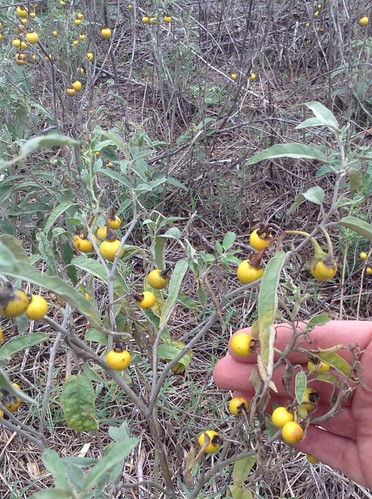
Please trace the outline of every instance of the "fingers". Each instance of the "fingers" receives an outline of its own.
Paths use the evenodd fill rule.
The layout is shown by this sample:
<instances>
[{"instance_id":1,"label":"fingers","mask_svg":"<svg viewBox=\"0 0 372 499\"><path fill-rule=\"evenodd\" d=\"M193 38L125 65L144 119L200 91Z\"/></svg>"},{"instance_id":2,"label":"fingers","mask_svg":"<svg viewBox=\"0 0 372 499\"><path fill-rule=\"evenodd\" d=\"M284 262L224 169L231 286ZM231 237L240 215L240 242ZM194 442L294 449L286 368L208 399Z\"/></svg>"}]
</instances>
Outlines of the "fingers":
<instances>
[{"instance_id":1,"label":"fingers","mask_svg":"<svg viewBox=\"0 0 372 499\"><path fill-rule=\"evenodd\" d=\"M348 351L347 347L350 345L354 346L357 344L363 351L372 339L372 321L331 321L325 325L316 327L310 334L310 338L306 339L300 347L313 350L330 348L338 344L343 344L347 349L337 352L349 362L352 360L352 353ZM280 351L284 351L293 334L293 330L289 324L282 324L275 327L276 333L275 347ZM307 363L308 358L305 354L294 352L287 358L294 363ZM229 344L229 352L231 356L240 362L255 362L255 354L248 357L237 357L230 349L231 338ZM244 328L233 335L241 333L250 334L250 328ZM305 329L305 323L299 323L297 326L298 331Z\"/></svg>"},{"instance_id":2,"label":"fingers","mask_svg":"<svg viewBox=\"0 0 372 499\"><path fill-rule=\"evenodd\" d=\"M214 381L219 388L227 390L235 390L244 391L250 394L250 400L254 395L255 391L249 380L252 370L256 367L252 364L242 363L236 360L231 356L227 356L218 361L213 372ZM271 391L271 395L283 398L281 403L291 401L291 397L284 388L282 381L285 370L285 366L281 364L273 373L272 379L277 389L277 394ZM319 382L311 378L309 382L308 386L316 390L320 396L320 401L327 402L330 400L333 388L329 383ZM294 374L290 383L291 392L294 393L295 375L297 370L294 370Z\"/></svg>"},{"instance_id":3,"label":"fingers","mask_svg":"<svg viewBox=\"0 0 372 499\"><path fill-rule=\"evenodd\" d=\"M354 481L369 488L372 484L372 479L368 473L368 466L370 466L370 459L367 459L368 455L365 455L366 459L362 459L363 454L361 454L356 441L351 439L340 436L321 429L317 427L309 426L306 431L306 438L294 447L299 450L314 457L320 461L337 470L341 471Z\"/></svg>"}]
</instances>

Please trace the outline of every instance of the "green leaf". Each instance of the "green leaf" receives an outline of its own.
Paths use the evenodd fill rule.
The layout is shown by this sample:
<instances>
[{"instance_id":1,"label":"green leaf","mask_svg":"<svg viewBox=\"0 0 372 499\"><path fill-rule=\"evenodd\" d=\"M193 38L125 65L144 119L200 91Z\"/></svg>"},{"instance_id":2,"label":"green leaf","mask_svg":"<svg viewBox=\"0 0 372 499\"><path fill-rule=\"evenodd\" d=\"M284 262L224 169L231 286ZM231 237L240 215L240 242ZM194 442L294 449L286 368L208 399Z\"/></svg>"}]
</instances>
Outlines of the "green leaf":
<instances>
[{"instance_id":1,"label":"green leaf","mask_svg":"<svg viewBox=\"0 0 372 499\"><path fill-rule=\"evenodd\" d=\"M48 340L49 336L45 334L39 333L35 333L20 337L7 341L0 349L0 359L9 360L17 353L21 351L41 343Z\"/></svg>"},{"instance_id":2,"label":"green leaf","mask_svg":"<svg viewBox=\"0 0 372 499\"><path fill-rule=\"evenodd\" d=\"M85 341L88 341L97 342L103 345L107 346L108 340L106 335L100 331L94 328L91 328L86 332L85 337Z\"/></svg>"},{"instance_id":3,"label":"green leaf","mask_svg":"<svg viewBox=\"0 0 372 499\"><path fill-rule=\"evenodd\" d=\"M172 176L168 176L167 179L167 183L174 186L175 187L179 188L187 192L189 190L187 186L186 186L182 183L173 177Z\"/></svg>"},{"instance_id":4,"label":"green leaf","mask_svg":"<svg viewBox=\"0 0 372 499\"><path fill-rule=\"evenodd\" d=\"M71 491L64 489L45 489L29 496L29 499L72 499L76 498L76 494L71 492Z\"/></svg>"},{"instance_id":5,"label":"green leaf","mask_svg":"<svg viewBox=\"0 0 372 499\"><path fill-rule=\"evenodd\" d=\"M271 147L257 154L247 161L246 165L251 165L267 159L279 158L284 157L288 157L298 159L312 159L317 160L323 163L328 163L326 156L324 155L322 151L313 146L309 146L299 143L289 143L285 144L278 144Z\"/></svg>"},{"instance_id":6,"label":"green leaf","mask_svg":"<svg viewBox=\"0 0 372 499\"><path fill-rule=\"evenodd\" d=\"M74 140L69 137L54 133L44 136L40 136L29 139L21 148L21 155L26 156L32 152L37 150L43 148L58 146L72 146L77 145L80 143Z\"/></svg>"},{"instance_id":7,"label":"green leaf","mask_svg":"<svg viewBox=\"0 0 372 499\"><path fill-rule=\"evenodd\" d=\"M18 269L17 262L13 255L12 251L6 247L0 240L0 266L6 266L11 267L16 270Z\"/></svg>"},{"instance_id":8,"label":"green leaf","mask_svg":"<svg viewBox=\"0 0 372 499\"><path fill-rule=\"evenodd\" d=\"M101 168L100 173L105 175L115 180L120 184L123 185L129 189L131 189L131 186L129 180L124 176L116 172L109 169L102 169Z\"/></svg>"},{"instance_id":9,"label":"green leaf","mask_svg":"<svg viewBox=\"0 0 372 499\"><path fill-rule=\"evenodd\" d=\"M233 479L234 487L238 487L242 486L245 481L248 477L250 473L252 468L256 462L256 456L248 456L236 461L233 470Z\"/></svg>"},{"instance_id":10,"label":"green leaf","mask_svg":"<svg viewBox=\"0 0 372 499\"><path fill-rule=\"evenodd\" d=\"M109 429L109 434L112 439L116 442L119 443L127 440L130 438L129 427L128 429L128 425L125 421L118 427L110 426Z\"/></svg>"},{"instance_id":11,"label":"green leaf","mask_svg":"<svg viewBox=\"0 0 372 499\"><path fill-rule=\"evenodd\" d=\"M117 146L117 148L123 152L127 151L127 145L120 136L120 135L113 131L107 131L101 130L102 135L104 136Z\"/></svg>"},{"instance_id":12,"label":"green leaf","mask_svg":"<svg viewBox=\"0 0 372 499\"><path fill-rule=\"evenodd\" d=\"M311 329L315 327L316 326L321 326L327 324L330 320L330 318L328 314L320 314L313 317L308 321L306 325L306 329Z\"/></svg>"},{"instance_id":13,"label":"green leaf","mask_svg":"<svg viewBox=\"0 0 372 499\"><path fill-rule=\"evenodd\" d=\"M95 394L89 379L84 373L78 376L70 376L66 381L63 387L60 397L60 403L63 410L65 420L68 427L79 432L96 430L98 427L95 417Z\"/></svg>"},{"instance_id":14,"label":"green leaf","mask_svg":"<svg viewBox=\"0 0 372 499\"><path fill-rule=\"evenodd\" d=\"M187 260L179 260L176 264L173 271L172 276L169 283L169 288L168 297L162 311L160 319L160 326L163 324L169 312L173 306L177 299L178 295L183 279L188 268Z\"/></svg>"},{"instance_id":15,"label":"green leaf","mask_svg":"<svg viewBox=\"0 0 372 499\"><path fill-rule=\"evenodd\" d=\"M295 211L296 208L306 200L312 202L313 204L320 205L324 202L325 194L322 188L318 186L316 186L309 189L304 193L299 194L296 199L294 204L292 205L288 211L288 216Z\"/></svg>"},{"instance_id":16,"label":"green leaf","mask_svg":"<svg viewBox=\"0 0 372 499\"><path fill-rule=\"evenodd\" d=\"M114 445L110 450L94 467L88 474L85 479L84 484L84 489L89 489L99 481L101 475L112 469L115 465L126 457L138 443L138 438L130 438L124 442Z\"/></svg>"},{"instance_id":17,"label":"green leaf","mask_svg":"<svg viewBox=\"0 0 372 499\"><path fill-rule=\"evenodd\" d=\"M20 240L11 235L7 234L2 234L0 237L0 243L6 247L11 253L13 258L22 262L29 263L29 258L27 253L24 249Z\"/></svg>"},{"instance_id":18,"label":"green leaf","mask_svg":"<svg viewBox=\"0 0 372 499\"><path fill-rule=\"evenodd\" d=\"M77 490L81 491L82 489L85 476L84 473L81 468L77 466L70 462L64 462L63 465L65 469L68 479L68 480Z\"/></svg>"},{"instance_id":19,"label":"green leaf","mask_svg":"<svg viewBox=\"0 0 372 499\"><path fill-rule=\"evenodd\" d=\"M36 236L38 243L38 247L40 255L42 256L48 267L48 275L57 275L56 259L53 253L48 240L44 232L39 232Z\"/></svg>"},{"instance_id":20,"label":"green leaf","mask_svg":"<svg viewBox=\"0 0 372 499\"><path fill-rule=\"evenodd\" d=\"M45 226L44 230L46 235L48 234L53 225L60 216L68 209L72 206L76 206L76 203L74 203L70 201L65 201L55 207L49 216L45 225Z\"/></svg>"},{"instance_id":21,"label":"green leaf","mask_svg":"<svg viewBox=\"0 0 372 499\"><path fill-rule=\"evenodd\" d=\"M318 120L322 122L322 124L340 132L340 126L332 112L321 103L314 101L301 104L298 107L304 106L311 110Z\"/></svg>"},{"instance_id":22,"label":"green leaf","mask_svg":"<svg viewBox=\"0 0 372 499\"><path fill-rule=\"evenodd\" d=\"M261 348L262 359L265 365L269 362L269 358L273 352L273 346L274 338L272 332L272 326L275 319L275 315L277 307L277 289L279 285L280 275L286 254L282 251L281 251L269 261L262 278L258 300L258 307L259 327L260 333L259 337Z\"/></svg>"},{"instance_id":23,"label":"green leaf","mask_svg":"<svg viewBox=\"0 0 372 499\"><path fill-rule=\"evenodd\" d=\"M312 118L308 119L303 122L295 128L297 130L312 127L316 127L323 126L325 125L323 120L320 120L316 118Z\"/></svg>"},{"instance_id":24,"label":"green leaf","mask_svg":"<svg viewBox=\"0 0 372 499\"><path fill-rule=\"evenodd\" d=\"M155 260L156 267L159 269L165 269L165 250L166 242L164 238L160 237L157 236L155 239L155 243L153 247L153 251Z\"/></svg>"},{"instance_id":25,"label":"green leaf","mask_svg":"<svg viewBox=\"0 0 372 499\"><path fill-rule=\"evenodd\" d=\"M81 255L71 260L71 265L72 265L98 278L107 284L107 275L102 265L99 261ZM118 278L115 278L114 283L114 290L117 295L122 295L128 292L129 290L128 288L124 288Z\"/></svg>"},{"instance_id":26,"label":"green leaf","mask_svg":"<svg viewBox=\"0 0 372 499\"><path fill-rule=\"evenodd\" d=\"M89 365L85 362L82 367L83 371L87 376L89 379L98 383L104 383L103 379L91 368L90 369Z\"/></svg>"},{"instance_id":27,"label":"green leaf","mask_svg":"<svg viewBox=\"0 0 372 499\"><path fill-rule=\"evenodd\" d=\"M175 239L180 240L181 236L181 232L178 228L174 227L171 228L164 234L157 236L160 237L167 238L171 238Z\"/></svg>"},{"instance_id":28,"label":"green leaf","mask_svg":"<svg viewBox=\"0 0 372 499\"><path fill-rule=\"evenodd\" d=\"M30 282L53 292L87 317L90 322L94 325L99 324L99 320L94 315L91 309L90 302L73 288L60 278L55 276L49 276L41 274L32 266L22 262L18 262L16 266L14 265L4 264L0 257L0 273L9 276ZM0 255L1 253L1 246L0 248Z\"/></svg>"},{"instance_id":29,"label":"green leaf","mask_svg":"<svg viewBox=\"0 0 372 499\"><path fill-rule=\"evenodd\" d=\"M335 369L340 373L347 377L350 375L351 367L346 360L345 360L336 353L318 351L316 355L323 361Z\"/></svg>"},{"instance_id":30,"label":"green leaf","mask_svg":"<svg viewBox=\"0 0 372 499\"><path fill-rule=\"evenodd\" d=\"M307 384L307 379L306 374L302 371L301 371L296 374L295 381L295 394L298 404L302 404L303 398L306 392Z\"/></svg>"},{"instance_id":31,"label":"green leaf","mask_svg":"<svg viewBox=\"0 0 372 499\"><path fill-rule=\"evenodd\" d=\"M252 493L248 490L241 487L232 487L231 489L232 499L252 499Z\"/></svg>"},{"instance_id":32,"label":"green leaf","mask_svg":"<svg viewBox=\"0 0 372 499\"><path fill-rule=\"evenodd\" d=\"M223 241L222 246L225 251L229 250L234 244L236 239L236 234L232 232L228 232L225 236Z\"/></svg>"},{"instance_id":33,"label":"green leaf","mask_svg":"<svg viewBox=\"0 0 372 499\"><path fill-rule=\"evenodd\" d=\"M366 238L372 241L372 224L353 216L347 216L342 218L338 223L342 226L348 228Z\"/></svg>"},{"instance_id":34,"label":"green leaf","mask_svg":"<svg viewBox=\"0 0 372 499\"><path fill-rule=\"evenodd\" d=\"M52 473L54 481L55 487L60 488L66 486L66 476L64 467L62 464L61 459L57 453L57 452L51 449L47 449L43 452L42 459L43 463L46 469Z\"/></svg>"}]
</instances>

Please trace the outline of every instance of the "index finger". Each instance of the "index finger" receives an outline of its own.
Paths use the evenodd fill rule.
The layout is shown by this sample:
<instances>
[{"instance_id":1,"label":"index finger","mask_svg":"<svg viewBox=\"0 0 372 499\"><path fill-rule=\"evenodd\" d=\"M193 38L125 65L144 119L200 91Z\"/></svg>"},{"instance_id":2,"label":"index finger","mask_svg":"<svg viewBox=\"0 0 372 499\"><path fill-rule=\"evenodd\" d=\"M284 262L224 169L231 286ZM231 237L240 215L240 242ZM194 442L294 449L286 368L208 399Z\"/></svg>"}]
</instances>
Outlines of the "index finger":
<instances>
[{"instance_id":1,"label":"index finger","mask_svg":"<svg viewBox=\"0 0 372 499\"><path fill-rule=\"evenodd\" d=\"M312 330L301 344L301 348L310 350L327 349L339 344L345 345L345 349L338 352L346 361L351 362L353 359L353 354L346 348L350 345L354 346L358 345L362 351L368 346L372 339L372 321L342 321L333 320L322 326L317 326ZM280 324L275 327L276 332L275 347L283 353L294 333L290 324ZM246 357L240 357L231 351L231 337L228 346L230 355L239 362L250 363L255 363L257 357L253 354ZM299 352L293 352L287 357L291 362L305 364L308 360L307 355ZM238 334L250 334L251 328L245 328L236 332L232 337ZM299 332L304 330L306 326L305 322L297 323L297 331ZM279 359L279 354L275 353L275 359Z\"/></svg>"}]
</instances>

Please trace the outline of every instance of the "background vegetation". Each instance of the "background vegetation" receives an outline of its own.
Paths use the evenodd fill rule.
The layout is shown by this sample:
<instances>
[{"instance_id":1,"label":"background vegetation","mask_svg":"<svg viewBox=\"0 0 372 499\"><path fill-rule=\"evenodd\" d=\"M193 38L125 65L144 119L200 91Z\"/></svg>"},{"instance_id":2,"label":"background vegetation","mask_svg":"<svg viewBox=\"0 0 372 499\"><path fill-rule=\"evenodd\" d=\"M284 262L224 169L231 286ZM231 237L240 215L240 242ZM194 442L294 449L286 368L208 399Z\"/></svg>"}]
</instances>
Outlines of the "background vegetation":
<instances>
[{"instance_id":1,"label":"background vegetation","mask_svg":"<svg viewBox=\"0 0 372 499\"><path fill-rule=\"evenodd\" d=\"M226 353L228 339L233 332L257 320L257 285L238 290L237 263L250 252L249 234L262 223L271 224L277 236L284 230L319 231L321 244L326 242L319 228L326 213L330 213L328 228L339 270L335 280L320 284L310 275L311 244L302 248L285 268L279 295L287 298L293 282L304 298L296 316L303 321L323 312L336 319L370 319L372 306L372 279L365 271L370 261L361 261L358 254L370 251L368 238L337 223L341 216L355 216L367 222L371 219L372 170L370 117L372 112L371 23L361 26L359 19L372 14L368 0L263 2L255 0L180 1L152 0L128 3L118 0L72 1L46 0L25 3L28 24L22 25L14 4L5 0L0 5L0 100L2 123L0 134L0 273L30 293L42 293L49 305L48 320L33 322L22 316L16 320L0 319L5 342L43 332L49 340L23 344L23 348L1 357L3 370L36 404L22 403L16 419L1 427L0 493L3 498L24 498L56 483L31 433L60 455L102 460L103 449L122 439L128 442L127 457L112 482L103 474L103 492L71 497L164 497L167 480L155 435L163 435L170 477L177 497L231 497L227 487L233 483L232 464L221 468L190 496L190 451L198 452L196 437L208 427L233 440L228 457L232 457L250 443L226 408L231 395L218 390L212 380L213 365ZM323 465L311 466L302 455L289 453L281 442L261 456L266 472L258 467L243 497L372 497L369 492ZM99 364L85 362L82 350L62 339L71 334L103 360L107 343L106 330L123 332L133 365L120 377L140 398L149 396L164 367L177 351L154 364L150 352L160 328L168 330L169 340L194 341L191 365L180 375L165 375L156 397L155 429L116 379ZM126 251L110 278L94 255L87 258L74 249L73 234L102 226L110 207L122 218ZM96 430L81 432L68 426L60 403L65 380L84 372L94 390ZM145 314L128 295L143 292L148 272L156 266L170 268L178 277L168 292L156 294L158 310ZM295 142L315 147L326 155L328 163L297 157L276 157L253 163L252 156L274 145ZM334 114L343 130L343 148L328 128L297 128L311 113L302 103L319 101ZM341 151L356 162L336 190L345 202L335 211L335 175L344 161ZM305 201L292 208L298 196L317 185L325 193L323 203ZM39 42L20 51L13 42L26 40L22 26L37 31ZM218 455L194 465L193 480L202 479ZM70 97L65 91L78 79L83 88ZM299 239L285 241L288 251L297 247ZM101 29L109 26L112 37L102 38ZM25 65L15 64L20 53L26 56ZM54 278L75 288L77 297ZM86 291L92 296L91 306L83 297ZM156 18L153 24L143 22L143 17ZM230 293L227 307L220 303Z\"/></svg>"}]
</instances>

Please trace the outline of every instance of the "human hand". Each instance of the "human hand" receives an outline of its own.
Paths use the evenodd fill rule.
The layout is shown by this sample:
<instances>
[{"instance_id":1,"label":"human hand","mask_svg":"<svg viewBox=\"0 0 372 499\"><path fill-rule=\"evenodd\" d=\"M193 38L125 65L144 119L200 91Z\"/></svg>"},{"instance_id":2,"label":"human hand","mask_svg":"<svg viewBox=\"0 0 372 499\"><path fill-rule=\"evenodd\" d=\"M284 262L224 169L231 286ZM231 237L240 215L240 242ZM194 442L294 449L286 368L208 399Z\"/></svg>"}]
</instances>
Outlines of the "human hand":
<instances>
[{"instance_id":1,"label":"human hand","mask_svg":"<svg viewBox=\"0 0 372 499\"><path fill-rule=\"evenodd\" d=\"M325 325L317 327L310 333L312 344L307 339L300 347L313 350L329 348L342 343L347 349L336 352L351 364L353 356L347 347L358 345L363 352L359 359L363 368L362 382L369 390L359 384L346 404L342 406L339 414L328 421L321 423L322 428L312 425L307 428L305 439L294 447L299 450L340 471L357 483L372 488L372 322L350 321L331 321ZM230 339L229 346L229 355L218 361L213 372L214 382L222 389L235 391L234 396L243 396L249 400L254 397L254 389L248 380L256 362L256 356L252 354L244 358L236 356L230 349ZM278 390L278 394L272 393L269 411L274 401L284 406L291 399L282 384L282 377L286 366L282 365L273 372L273 380ZM316 390L320 397L316 417L329 412L329 403L332 387L329 383L315 382L309 385ZM292 329L289 325L283 324L276 327L277 334L275 347L281 351L285 349L293 333ZM301 364L305 371L308 360L307 355L294 351L288 358L293 365ZM250 333L249 327L238 332Z\"/></svg>"}]
</instances>

